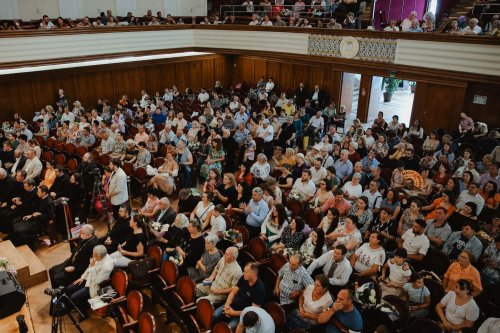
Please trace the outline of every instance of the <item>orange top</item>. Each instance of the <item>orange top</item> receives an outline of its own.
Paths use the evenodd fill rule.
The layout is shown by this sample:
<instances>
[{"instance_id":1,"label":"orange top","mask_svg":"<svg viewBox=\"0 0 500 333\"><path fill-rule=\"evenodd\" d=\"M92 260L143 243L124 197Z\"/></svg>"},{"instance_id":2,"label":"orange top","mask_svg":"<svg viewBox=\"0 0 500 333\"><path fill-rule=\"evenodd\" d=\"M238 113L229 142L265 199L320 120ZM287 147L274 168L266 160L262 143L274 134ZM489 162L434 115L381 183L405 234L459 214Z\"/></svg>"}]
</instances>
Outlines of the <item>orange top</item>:
<instances>
[{"instance_id":1,"label":"orange top","mask_svg":"<svg viewBox=\"0 0 500 333\"><path fill-rule=\"evenodd\" d=\"M485 205L488 206L495 206L496 203L500 202L500 194L498 193L496 193L493 197L489 197L481 190L480 195L481 193L481 195L485 201Z\"/></svg>"},{"instance_id":2,"label":"orange top","mask_svg":"<svg viewBox=\"0 0 500 333\"><path fill-rule=\"evenodd\" d=\"M435 219L436 214L435 211L436 208L441 206L442 202L443 202L443 198L441 197L442 198L438 198L433 201L434 210L433 210L426 216L425 217L426 220L433 219ZM447 217L451 215L455 210L455 208L453 205L449 205L451 206L445 210L447 210Z\"/></svg>"},{"instance_id":3,"label":"orange top","mask_svg":"<svg viewBox=\"0 0 500 333\"><path fill-rule=\"evenodd\" d=\"M471 281L473 291L481 291L483 290L481 282L480 275L477 269L471 264L464 269L463 270L458 262L453 262L450 266L444 276L449 282L446 289L446 292L453 290L454 285L461 279L465 279Z\"/></svg>"}]
</instances>

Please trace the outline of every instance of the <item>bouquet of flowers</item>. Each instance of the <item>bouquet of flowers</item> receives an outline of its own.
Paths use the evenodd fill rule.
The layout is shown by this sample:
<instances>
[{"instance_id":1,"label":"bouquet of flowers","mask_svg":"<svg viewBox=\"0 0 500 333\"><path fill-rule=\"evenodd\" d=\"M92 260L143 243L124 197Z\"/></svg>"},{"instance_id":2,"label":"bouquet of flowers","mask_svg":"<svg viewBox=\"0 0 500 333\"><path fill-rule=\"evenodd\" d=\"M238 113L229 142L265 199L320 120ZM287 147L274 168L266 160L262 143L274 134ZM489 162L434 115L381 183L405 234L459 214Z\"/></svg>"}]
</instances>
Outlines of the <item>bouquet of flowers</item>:
<instances>
[{"instance_id":1,"label":"bouquet of flowers","mask_svg":"<svg viewBox=\"0 0 500 333\"><path fill-rule=\"evenodd\" d=\"M181 266L183 263L183 257L176 251L172 251L168 259L169 260L173 262L176 266Z\"/></svg>"},{"instance_id":2,"label":"bouquet of flowers","mask_svg":"<svg viewBox=\"0 0 500 333\"><path fill-rule=\"evenodd\" d=\"M303 200L303 194L296 190L292 190L289 194L289 197L293 199L301 201Z\"/></svg>"},{"instance_id":3,"label":"bouquet of flowers","mask_svg":"<svg viewBox=\"0 0 500 333\"><path fill-rule=\"evenodd\" d=\"M191 142L193 141L189 142L188 147L190 151L194 151L198 150L200 146L200 142Z\"/></svg>"},{"instance_id":4,"label":"bouquet of flowers","mask_svg":"<svg viewBox=\"0 0 500 333\"><path fill-rule=\"evenodd\" d=\"M169 227L169 225L167 224L162 225L161 223L157 222L151 222L149 225L150 229L155 236L156 237L163 237L164 234L168 231Z\"/></svg>"},{"instance_id":5,"label":"bouquet of flowers","mask_svg":"<svg viewBox=\"0 0 500 333\"><path fill-rule=\"evenodd\" d=\"M487 244L494 242L494 239L486 232L482 230L478 232L477 231L476 235L480 240Z\"/></svg>"},{"instance_id":6,"label":"bouquet of flowers","mask_svg":"<svg viewBox=\"0 0 500 333\"><path fill-rule=\"evenodd\" d=\"M223 238L232 242L236 244L242 243L242 237L241 233L237 230L233 229L230 229L223 232Z\"/></svg>"},{"instance_id":7,"label":"bouquet of flowers","mask_svg":"<svg viewBox=\"0 0 500 333\"><path fill-rule=\"evenodd\" d=\"M3 122L2 124L2 128L5 132L5 130L9 130L11 126L12 125L8 122Z\"/></svg>"},{"instance_id":8,"label":"bouquet of flowers","mask_svg":"<svg viewBox=\"0 0 500 333\"><path fill-rule=\"evenodd\" d=\"M392 305L384 301L382 301L382 302L375 307L375 308L388 315L389 317L393 322L398 320L400 317L399 311Z\"/></svg>"},{"instance_id":9,"label":"bouquet of flowers","mask_svg":"<svg viewBox=\"0 0 500 333\"><path fill-rule=\"evenodd\" d=\"M376 296L376 292L373 283L369 282L364 284L356 289L355 292L354 298L356 302L360 303L360 305L364 308L371 308L375 306L377 301Z\"/></svg>"},{"instance_id":10,"label":"bouquet of flowers","mask_svg":"<svg viewBox=\"0 0 500 333\"><path fill-rule=\"evenodd\" d=\"M5 271L11 275L14 276L17 274L17 271L13 265L11 265L6 257L0 257L0 271Z\"/></svg>"}]
</instances>

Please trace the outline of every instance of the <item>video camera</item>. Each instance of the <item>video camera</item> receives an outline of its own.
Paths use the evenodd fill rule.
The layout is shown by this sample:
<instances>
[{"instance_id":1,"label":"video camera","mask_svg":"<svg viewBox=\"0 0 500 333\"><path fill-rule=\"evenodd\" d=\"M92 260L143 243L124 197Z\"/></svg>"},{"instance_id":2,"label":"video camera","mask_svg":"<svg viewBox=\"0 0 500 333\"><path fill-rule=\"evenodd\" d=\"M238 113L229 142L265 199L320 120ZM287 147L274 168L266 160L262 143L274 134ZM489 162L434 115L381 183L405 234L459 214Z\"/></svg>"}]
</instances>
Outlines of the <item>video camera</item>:
<instances>
[{"instance_id":1,"label":"video camera","mask_svg":"<svg viewBox=\"0 0 500 333\"><path fill-rule=\"evenodd\" d=\"M64 288L65 287L61 286L57 288L48 288L44 289L43 293L49 296L56 297L62 295L64 292Z\"/></svg>"}]
</instances>

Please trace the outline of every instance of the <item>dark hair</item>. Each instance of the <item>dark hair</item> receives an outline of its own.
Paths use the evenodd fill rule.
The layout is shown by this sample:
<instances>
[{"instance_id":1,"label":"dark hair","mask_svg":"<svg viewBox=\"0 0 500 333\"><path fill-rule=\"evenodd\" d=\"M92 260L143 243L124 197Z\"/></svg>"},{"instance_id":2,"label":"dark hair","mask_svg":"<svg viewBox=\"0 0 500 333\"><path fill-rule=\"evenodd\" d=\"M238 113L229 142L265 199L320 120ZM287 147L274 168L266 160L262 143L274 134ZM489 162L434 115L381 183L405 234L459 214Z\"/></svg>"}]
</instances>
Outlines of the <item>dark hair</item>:
<instances>
[{"instance_id":1,"label":"dark hair","mask_svg":"<svg viewBox=\"0 0 500 333\"><path fill-rule=\"evenodd\" d=\"M209 201L211 202L212 201L214 196L213 193L207 191L203 192L203 193L207 195L208 202Z\"/></svg>"},{"instance_id":2,"label":"dark hair","mask_svg":"<svg viewBox=\"0 0 500 333\"><path fill-rule=\"evenodd\" d=\"M344 255L347 253L347 249L345 245L343 244L339 244L335 246L335 249L337 249L341 250L343 256Z\"/></svg>"},{"instance_id":3,"label":"dark hair","mask_svg":"<svg viewBox=\"0 0 500 333\"><path fill-rule=\"evenodd\" d=\"M407 250L404 248L397 248L394 252L394 256L396 256L406 259L407 257Z\"/></svg>"},{"instance_id":4,"label":"dark hair","mask_svg":"<svg viewBox=\"0 0 500 333\"><path fill-rule=\"evenodd\" d=\"M365 203L366 207L365 210L367 210L371 207L369 207L369 202L367 197L365 196L361 196L357 199L360 200L361 200Z\"/></svg>"},{"instance_id":5,"label":"dark hair","mask_svg":"<svg viewBox=\"0 0 500 333\"><path fill-rule=\"evenodd\" d=\"M111 158L111 163L116 166L120 168L122 167L122 162L121 160L117 158L113 158L112 160Z\"/></svg>"},{"instance_id":6,"label":"dark hair","mask_svg":"<svg viewBox=\"0 0 500 333\"><path fill-rule=\"evenodd\" d=\"M304 228L305 224L305 222L302 217L298 216L294 217L293 220L295 220L296 226L296 232L302 232Z\"/></svg>"},{"instance_id":7,"label":"dark hair","mask_svg":"<svg viewBox=\"0 0 500 333\"><path fill-rule=\"evenodd\" d=\"M221 213L221 214L225 212L225 209L223 205L221 204L217 204L214 209L215 210L220 213Z\"/></svg>"},{"instance_id":8,"label":"dark hair","mask_svg":"<svg viewBox=\"0 0 500 333\"><path fill-rule=\"evenodd\" d=\"M465 205L471 208L472 210L472 216L476 216L477 214L476 215L477 208L477 204L473 202L467 202L463 205L465 206Z\"/></svg>"},{"instance_id":9,"label":"dark hair","mask_svg":"<svg viewBox=\"0 0 500 333\"><path fill-rule=\"evenodd\" d=\"M335 192L335 195L342 195L342 196L344 195L344 191L342 189L338 188Z\"/></svg>"},{"instance_id":10,"label":"dark hair","mask_svg":"<svg viewBox=\"0 0 500 333\"><path fill-rule=\"evenodd\" d=\"M483 193L487 184L491 184L493 185L493 189L490 193L486 194L488 195L488 198L492 198L496 195L498 186L497 186L496 182L494 182L490 180L491 181L487 181L483 187Z\"/></svg>"},{"instance_id":11,"label":"dark hair","mask_svg":"<svg viewBox=\"0 0 500 333\"><path fill-rule=\"evenodd\" d=\"M81 174L77 173L73 173L72 175L74 178L77 184L81 184L82 178Z\"/></svg>"},{"instance_id":12,"label":"dark hair","mask_svg":"<svg viewBox=\"0 0 500 333\"><path fill-rule=\"evenodd\" d=\"M334 217L331 224L326 232L326 234L329 234L334 231L337 227L339 222L340 216L340 214L337 208L332 208L334 207L328 209L328 210Z\"/></svg>"},{"instance_id":13,"label":"dark hair","mask_svg":"<svg viewBox=\"0 0 500 333\"><path fill-rule=\"evenodd\" d=\"M24 134L22 134L18 136L18 139L23 139L21 140L27 141L27 136Z\"/></svg>"},{"instance_id":14,"label":"dark hair","mask_svg":"<svg viewBox=\"0 0 500 333\"><path fill-rule=\"evenodd\" d=\"M427 227L426 226L426 221L423 219L416 219L415 222L417 224L423 228Z\"/></svg>"},{"instance_id":15,"label":"dark hair","mask_svg":"<svg viewBox=\"0 0 500 333\"><path fill-rule=\"evenodd\" d=\"M455 204L455 200L456 196L455 195L452 191L448 190L445 190L443 193L447 195L449 197L449 201L451 205L454 205Z\"/></svg>"},{"instance_id":16,"label":"dark hair","mask_svg":"<svg viewBox=\"0 0 500 333\"><path fill-rule=\"evenodd\" d=\"M149 187L151 188L148 188L147 193L157 197L159 197L160 193L161 192L157 189L153 187Z\"/></svg>"},{"instance_id":17,"label":"dark hair","mask_svg":"<svg viewBox=\"0 0 500 333\"><path fill-rule=\"evenodd\" d=\"M282 225L283 225L287 218L286 209L284 205L280 204L277 204L276 203L275 208L278 214L278 223L280 229Z\"/></svg>"},{"instance_id":18,"label":"dark hair","mask_svg":"<svg viewBox=\"0 0 500 333\"><path fill-rule=\"evenodd\" d=\"M140 214L137 214L132 217L133 221L137 224L138 227L142 228L144 226L145 222L145 218L144 216Z\"/></svg>"},{"instance_id":19,"label":"dark hair","mask_svg":"<svg viewBox=\"0 0 500 333\"><path fill-rule=\"evenodd\" d=\"M417 198L413 198L411 201L411 203L415 203L419 209L420 208L422 207L422 202L421 200Z\"/></svg>"},{"instance_id":20,"label":"dark hair","mask_svg":"<svg viewBox=\"0 0 500 333\"><path fill-rule=\"evenodd\" d=\"M465 290L468 291L469 296L470 295L472 291L472 284L469 280L465 279L459 279L457 282L458 285L461 290Z\"/></svg>"},{"instance_id":21,"label":"dark hair","mask_svg":"<svg viewBox=\"0 0 500 333\"><path fill-rule=\"evenodd\" d=\"M118 208L123 209L124 209L128 212L126 213L130 213L130 209L128 205L124 204L123 204Z\"/></svg>"},{"instance_id":22,"label":"dark hair","mask_svg":"<svg viewBox=\"0 0 500 333\"><path fill-rule=\"evenodd\" d=\"M256 312L252 311L248 311L243 317L242 322L243 326L246 327L254 327L257 322L259 318Z\"/></svg>"},{"instance_id":23,"label":"dark hair","mask_svg":"<svg viewBox=\"0 0 500 333\"><path fill-rule=\"evenodd\" d=\"M424 274L421 272L413 272L410 278L410 282L416 282L416 281L424 278Z\"/></svg>"},{"instance_id":24,"label":"dark hair","mask_svg":"<svg viewBox=\"0 0 500 333\"><path fill-rule=\"evenodd\" d=\"M438 210L442 210L445 214L447 212L446 208L445 208L441 206L437 207L434 209L437 211Z\"/></svg>"},{"instance_id":25,"label":"dark hair","mask_svg":"<svg viewBox=\"0 0 500 333\"><path fill-rule=\"evenodd\" d=\"M46 185L42 185L37 188L43 192L43 193L48 194L49 192L49 190L47 186Z\"/></svg>"},{"instance_id":26,"label":"dark hair","mask_svg":"<svg viewBox=\"0 0 500 333\"><path fill-rule=\"evenodd\" d=\"M326 179L321 180L325 182L325 187L326 191L331 191L332 189L332 182L328 180L325 178Z\"/></svg>"},{"instance_id":27,"label":"dark hair","mask_svg":"<svg viewBox=\"0 0 500 333\"><path fill-rule=\"evenodd\" d=\"M474 225L474 222L470 220L467 220L462 222L462 230L465 227L470 227L473 231L475 227Z\"/></svg>"},{"instance_id":28,"label":"dark hair","mask_svg":"<svg viewBox=\"0 0 500 333\"><path fill-rule=\"evenodd\" d=\"M346 216L346 220L348 217L353 223L353 224L357 225L359 221L359 220L358 216L351 214L350 214Z\"/></svg>"},{"instance_id":29,"label":"dark hair","mask_svg":"<svg viewBox=\"0 0 500 333\"><path fill-rule=\"evenodd\" d=\"M315 258L319 258L323 253L323 249L325 242L325 234L323 229L321 228L317 228L313 231L315 231L317 235L317 239L315 248L314 249L313 254Z\"/></svg>"},{"instance_id":30,"label":"dark hair","mask_svg":"<svg viewBox=\"0 0 500 333\"><path fill-rule=\"evenodd\" d=\"M144 147L145 148L147 146L145 142L143 141L142 141L138 143L138 146Z\"/></svg>"},{"instance_id":31,"label":"dark hair","mask_svg":"<svg viewBox=\"0 0 500 333\"><path fill-rule=\"evenodd\" d=\"M319 281L321 286L325 289L328 289L329 285L330 285L329 280L327 276L323 274L320 274L315 277L315 280Z\"/></svg>"},{"instance_id":32,"label":"dark hair","mask_svg":"<svg viewBox=\"0 0 500 333\"><path fill-rule=\"evenodd\" d=\"M381 239L382 241L380 233L377 231L371 231L369 234L370 237L372 234L376 234L377 239L379 242L380 245Z\"/></svg>"}]
</instances>

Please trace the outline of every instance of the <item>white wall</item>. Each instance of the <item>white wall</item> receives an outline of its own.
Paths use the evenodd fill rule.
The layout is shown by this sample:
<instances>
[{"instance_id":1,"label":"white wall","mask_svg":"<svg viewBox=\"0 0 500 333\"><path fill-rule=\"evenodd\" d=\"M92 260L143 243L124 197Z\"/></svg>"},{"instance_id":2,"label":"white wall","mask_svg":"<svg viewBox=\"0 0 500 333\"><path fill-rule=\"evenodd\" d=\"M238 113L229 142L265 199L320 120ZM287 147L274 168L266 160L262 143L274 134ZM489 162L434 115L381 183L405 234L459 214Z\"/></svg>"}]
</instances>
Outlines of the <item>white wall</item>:
<instances>
[{"instance_id":1,"label":"white wall","mask_svg":"<svg viewBox=\"0 0 500 333\"><path fill-rule=\"evenodd\" d=\"M207 11L207 5L206 0L0 0L0 19L20 18L24 20L32 20L39 19L45 14L52 18L56 18L60 16L75 18L75 16L83 17L84 16L97 17L100 12L111 9L114 15L125 16L129 10L136 16L140 17L145 15L150 8L155 16L157 11L162 11L163 15L170 14L176 16L180 15L187 16L197 15L202 16L206 15Z\"/></svg>"}]
</instances>

